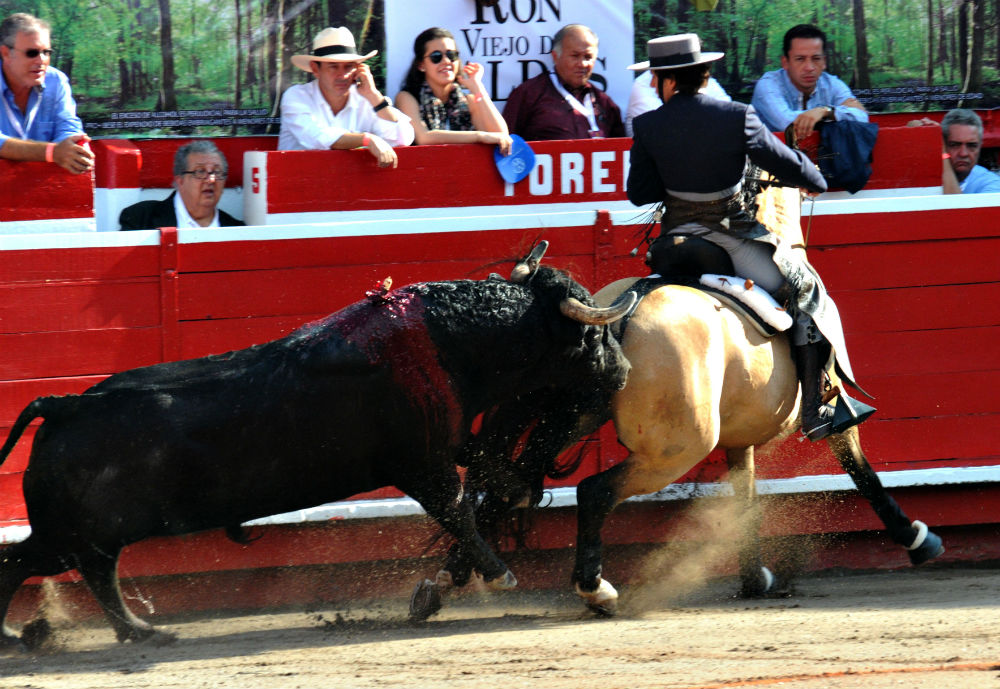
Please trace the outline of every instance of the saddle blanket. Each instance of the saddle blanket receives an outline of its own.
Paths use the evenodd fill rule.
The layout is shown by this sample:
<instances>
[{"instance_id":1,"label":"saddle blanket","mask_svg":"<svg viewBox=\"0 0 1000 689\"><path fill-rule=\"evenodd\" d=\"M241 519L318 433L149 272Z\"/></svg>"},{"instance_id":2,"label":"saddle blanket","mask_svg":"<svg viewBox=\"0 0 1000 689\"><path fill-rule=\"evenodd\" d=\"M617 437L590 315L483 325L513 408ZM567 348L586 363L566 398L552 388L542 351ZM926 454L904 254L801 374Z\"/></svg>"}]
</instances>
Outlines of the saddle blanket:
<instances>
[{"instance_id":1,"label":"saddle blanket","mask_svg":"<svg viewBox=\"0 0 1000 689\"><path fill-rule=\"evenodd\" d=\"M748 309L774 331L761 330L764 335L770 336L778 332L784 332L793 326L793 319L783 307L767 292L756 285L750 280L738 277L712 274L703 274L699 280L700 284L711 289L720 297L729 297Z\"/></svg>"}]
</instances>

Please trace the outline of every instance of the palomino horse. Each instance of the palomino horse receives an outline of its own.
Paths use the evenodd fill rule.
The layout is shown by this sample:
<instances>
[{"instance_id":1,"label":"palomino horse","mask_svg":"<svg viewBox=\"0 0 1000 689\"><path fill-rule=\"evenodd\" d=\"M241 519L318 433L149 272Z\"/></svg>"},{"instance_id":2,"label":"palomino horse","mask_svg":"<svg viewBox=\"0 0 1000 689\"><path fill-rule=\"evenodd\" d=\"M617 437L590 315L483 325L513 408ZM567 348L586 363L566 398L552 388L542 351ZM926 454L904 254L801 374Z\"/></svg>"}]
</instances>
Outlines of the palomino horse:
<instances>
[{"instance_id":1,"label":"palomino horse","mask_svg":"<svg viewBox=\"0 0 1000 689\"><path fill-rule=\"evenodd\" d=\"M637 307L625 331L621 346L632 367L626 387L613 398L612 413L619 440L630 452L624 462L581 481L578 487L578 539L573 581L588 606L601 613L613 613L618 596L611 584L601 577L601 526L614 507L628 497L655 492L680 478L717 447L724 449L735 495L750 516L739 561L742 596L766 594L773 582L770 572L761 565L757 538L760 516L755 508L754 447L793 432L798 426L798 380L786 337L763 337L744 317L703 291L680 285L669 285L653 290ZM910 560L917 565L942 553L941 540L920 522L911 522L885 490L863 454L856 427L827 438L831 450L883 522L894 542L909 548ZM594 295L598 305L612 301L637 281L632 278L612 283Z\"/></svg>"},{"instance_id":2,"label":"palomino horse","mask_svg":"<svg viewBox=\"0 0 1000 689\"><path fill-rule=\"evenodd\" d=\"M724 449L735 495L749 516L739 560L742 596L765 594L773 585L772 574L761 565L758 540L760 513L755 507L754 447L792 433L799 425L799 385L786 336L764 337L741 315L703 291L679 285L668 285L652 291L637 307L622 338L623 351L633 366L628 384L612 401L613 417L620 442L630 451L625 462L582 481L578 487L578 541L573 580L588 606L602 613L613 612L618 595L601 575L601 525L615 505L632 496L658 491L682 476L717 447ZM919 521L912 523L885 489L863 453L856 426L826 439L833 454L880 518L894 542L907 548L912 564L920 564L943 553L942 540ZM799 214L799 190L773 185L757 196L757 218L804 256L805 247ZM594 296L598 305L613 300L637 281L633 278L611 283Z\"/></svg>"},{"instance_id":3,"label":"palomino horse","mask_svg":"<svg viewBox=\"0 0 1000 689\"><path fill-rule=\"evenodd\" d=\"M758 536L760 515L755 508L754 447L789 434L799 426L798 383L786 336L764 337L743 316L703 291L679 285L669 285L653 290L636 308L624 332L622 348L632 367L627 385L612 397L607 417L585 416L574 410L593 406L536 393L484 416L483 430L467 449L463 464L470 468L465 488L483 495L476 513L478 531L488 533L509 507L541 501L541 479L557 470L555 458L610 417L614 419L619 440L631 452L623 463L581 481L577 490L578 514L577 556L573 576L577 591L591 609L608 615L616 610L617 592L601 575L601 526L614 507L629 497L659 491L687 472L717 447L725 449L735 495L749 510L740 557L741 595L765 595L773 586L773 576L761 564ZM826 438L835 456L886 527L893 541L907 548L912 564L920 564L942 554L941 539L920 522L912 522L887 493L862 452L856 427ZM468 581L473 564L455 547L436 579L417 584L409 610L413 619L423 620L441 607L441 594ZM594 296L598 306L612 311L638 278L630 278L610 284ZM524 444L509 472L490 476L476 469L478 457L515 456L514 445Z\"/></svg>"}]
</instances>

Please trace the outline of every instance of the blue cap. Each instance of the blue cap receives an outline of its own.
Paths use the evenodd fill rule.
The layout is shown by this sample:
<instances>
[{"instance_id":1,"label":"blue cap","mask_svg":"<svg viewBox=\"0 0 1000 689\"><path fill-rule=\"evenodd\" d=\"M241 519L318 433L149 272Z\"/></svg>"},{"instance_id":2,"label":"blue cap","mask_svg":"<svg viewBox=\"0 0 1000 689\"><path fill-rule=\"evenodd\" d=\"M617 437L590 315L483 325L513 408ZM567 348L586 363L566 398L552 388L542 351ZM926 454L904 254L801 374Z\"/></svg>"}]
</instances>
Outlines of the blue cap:
<instances>
[{"instance_id":1,"label":"blue cap","mask_svg":"<svg viewBox=\"0 0 1000 689\"><path fill-rule=\"evenodd\" d=\"M496 166L500 174L505 181L512 184L521 181L531 172L535 164L535 153L520 135L511 134L512 143L510 153L506 156L501 154L499 146L494 150L494 157Z\"/></svg>"}]
</instances>

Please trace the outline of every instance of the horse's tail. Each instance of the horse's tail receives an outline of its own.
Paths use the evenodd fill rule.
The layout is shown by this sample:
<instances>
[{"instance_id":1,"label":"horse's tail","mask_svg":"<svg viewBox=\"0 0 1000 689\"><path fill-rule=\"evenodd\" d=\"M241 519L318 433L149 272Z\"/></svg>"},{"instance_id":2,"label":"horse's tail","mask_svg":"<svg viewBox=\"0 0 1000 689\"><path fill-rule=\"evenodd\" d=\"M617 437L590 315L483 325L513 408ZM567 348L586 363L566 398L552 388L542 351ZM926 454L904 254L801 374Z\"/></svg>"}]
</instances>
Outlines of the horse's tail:
<instances>
[{"instance_id":1,"label":"horse's tail","mask_svg":"<svg viewBox=\"0 0 1000 689\"><path fill-rule=\"evenodd\" d=\"M67 398L49 396L37 398L27 405L14 423L4 444L0 450L0 466L5 461L27 427L35 419L41 417L47 417L54 413L61 405L60 401Z\"/></svg>"}]
</instances>

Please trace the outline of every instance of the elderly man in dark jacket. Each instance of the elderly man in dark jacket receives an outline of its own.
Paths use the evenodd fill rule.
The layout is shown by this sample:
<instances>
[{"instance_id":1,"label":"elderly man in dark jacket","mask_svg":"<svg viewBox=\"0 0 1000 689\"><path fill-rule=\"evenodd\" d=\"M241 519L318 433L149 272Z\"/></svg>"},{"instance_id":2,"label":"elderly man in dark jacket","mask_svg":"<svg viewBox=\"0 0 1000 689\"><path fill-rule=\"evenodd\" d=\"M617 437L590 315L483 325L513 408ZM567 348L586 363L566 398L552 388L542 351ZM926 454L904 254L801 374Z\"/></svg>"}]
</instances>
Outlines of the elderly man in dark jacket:
<instances>
[{"instance_id":1,"label":"elderly man in dark jacket","mask_svg":"<svg viewBox=\"0 0 1000 689\"><path fill-rule=\"evenodd\" d=\"M139 202L123 209L120 215L121 230L155 229L161 227L195 228L237 226L244 226L243 222L218 209L228 172L228 164L224 155L210 140L198 140L180 147L175 155L173 172L175 191L164 200Z\"/></svg>"}]
</instances>

